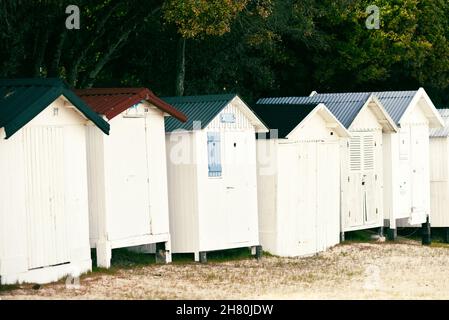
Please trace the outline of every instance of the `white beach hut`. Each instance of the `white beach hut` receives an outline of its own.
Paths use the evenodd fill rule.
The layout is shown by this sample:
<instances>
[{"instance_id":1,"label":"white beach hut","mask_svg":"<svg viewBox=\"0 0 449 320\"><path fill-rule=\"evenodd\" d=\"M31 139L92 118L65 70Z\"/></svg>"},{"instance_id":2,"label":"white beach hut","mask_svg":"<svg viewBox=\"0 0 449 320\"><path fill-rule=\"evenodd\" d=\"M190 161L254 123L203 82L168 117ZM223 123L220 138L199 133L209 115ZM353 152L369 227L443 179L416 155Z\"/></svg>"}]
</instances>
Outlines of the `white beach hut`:
<instances>
[{"instance_id":1,"label":"white beach hut","mask_svg":"<svg viewBox=\"0 0 449 320\"><path fill-rule=\"evenodd\" d=\"M111 126L111 134L107 136L102 135L92 126L87 127L87 150L89 185L90 239L92 248L96 248L98 266L110 268L112 249L157 244L157 258L163 258L166 263L171 261L167 186L165 136L164 121L165 116L173 116L175 122L187 120L184 115L157 97L147 88L96 88L75 91L81 98L98 113L107 117Z\"/></svg>"},{"instance_id":2,"label":"white beach hut","mask_svg":"<svg viewBox=\"0 0 449 320\"><path fill-rule=\"evenodd\" d=\"M449 109L438 109L445 123L445 127L438 129L431 129L430 134L430 151L429 155L430 167L431 197L431 227L444 228L444 233L445 241L449 243L449 214L448 210L449 198Z\"/></svg>"},{"instance_id":3,"label":"white beach hut","mask_svg":"<svg viewBox=\"0 0 449 320\"><path fill-rule=\"evenodd\" d=\"M381 228L384 222L383 205L383 179L382 132L394 132L398 129L376 97L368 93L322 94L315 94L308 97L265 98L259 100L257 104L298 104L323 103L344 126L351 134L351 139L342 142L340 152L341 168L341 201L340 205L341 221L341 238L344 239L345 232L373 228Z\"/></svg>"},{"instance_id":4,"label":"white beach hut","mask_svg":"<svg viewBox=\"0 0 449 320\"><path fill-rule=\"evenodd\" d=\"M260 254L258 226L256 160L256 132L268 132L267 128L244 102L237 95L216 95L166 98L163 99L187 115L189 120L183 124L170 118L166 120L170 219L170 228L172 236L172 252L177 253L194 253L196 261L206 261L206 252L211 251L245 247L251 247Z\"/></svg>"},{"instance_id":5,"label":"white beach hut","mask_svg":"<svg viewBox=\"0 0 449 320\"><path fill-rule=\"evenodd\" d=\"M67 275L77 276L82 273L89 271L92 267L89 242L89 231L85 129L86 124L92 123L93 129L100 135L109 131L109 125L83 102L62 82L56 79L19 79L17 80L0 80L0 280L2 284L11 284L19 282L44 283L56 281Z\"/></svg>"},{"instance_id":6,"label":"white beach hut","mask_svg":"<svg viewBox=\"0 0 449 320\"><path fill-rule=\"evenodd\" d=\"M357 93L376 96L398 129L384 131L383 138L383 198L384 224L388 229L389 239L395 239L397 235L397 227L415 226L424 224L425 230L429 229L428 220L430 213L429 146L429 128L440 128L443 124L441 117L424 89L412 91L398 91ZM321 99L328 97L343 97L349 94L317 94L313 97ZM428 231L424 231L424 235L429 235ZM354 94L350 94L351 99Z\"/></svg>"},{"instance_id":7,"label":"white beach hut","mask_svg":"<svg viewBox=\"0 0 449 320\"><path fill-rule=\"evenodd\" d=\"M253 109L272 130L269 136L259 135L257 142L259 230L261 244L267 252L281 256L303 256L315 254L339 243L340 229L340 151L341 139L347 140L351 136L345 128L323 104L306 104L270 105L256 104Z\"/></svg>"}]
</instances>

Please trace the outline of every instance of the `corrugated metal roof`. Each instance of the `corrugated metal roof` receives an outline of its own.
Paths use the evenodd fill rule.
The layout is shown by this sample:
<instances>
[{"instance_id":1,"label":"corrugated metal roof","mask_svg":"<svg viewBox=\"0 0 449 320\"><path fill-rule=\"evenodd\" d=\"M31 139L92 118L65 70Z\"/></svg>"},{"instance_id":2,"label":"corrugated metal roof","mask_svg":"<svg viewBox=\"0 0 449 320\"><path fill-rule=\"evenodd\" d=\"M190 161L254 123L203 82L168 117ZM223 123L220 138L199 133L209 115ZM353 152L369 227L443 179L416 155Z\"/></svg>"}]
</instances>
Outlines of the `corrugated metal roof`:
<instances>
[{"instance_id":1,"label":"corrugated metal roof","mask_svg":"<svg viewBox=\"0 0 449 320\"><path fill-rule=\"evenodd\" d=\"M434 129L430 129L430 137L436 138L441 137L448 137L449 135L449 109L438 109L439 112L444 121L445 124L443 128Z\"/></svg>"},{"instance_id":2,"label":"corrugated metal roof","mask_svg":"<svg viewBox=\"0 0 449 320\"><path fill-rule=\"evenodd\" d=\"M398 126L401 118L409 106L418 91L417 90L413 91L394 91L376 92L372 92L380 101L390 116L395 122Z\"/></svg>"},{"instance_id":3,"label":"corrugated metal roof","mask_svg":"<svg viewBox=\"0 0 449 320\"><path fill-rule=\"evenodd\" d=\"M237 95L235 94L224 94L222 95L209 95L195 96L173 97L164 97L163 100L175 107L187 116L188 120L184 123L180 123L171 118L166 119L165 126L167 132L171 132L178 129L189 130L187 131L193 130L193 122L201 122L201 129L204 129Z\"/></svg>"},{"instance_id":4,"label":"corrugated metal roof","mask_svg":"<svg viewBox=\"0 0 449 320\"><path fill-rule=\"evenodd\" d=\"M295 97L273 98L267 98L261 99L256 103L273 103L277 104L298 103L324 103L329 109L344 126L348 129L360 110L366 102L368 98L372 95L376 96L380 101L385 109L396 124L399 125L399 121L411 102L417 91L387 91L385 92L364 92L342 93L319 93L309 97Z\"/></svg>"},{"instance_id":5,"label":"corrugated metal roof","mask_svg":"<svg viewBox=\"0 0 449 320\"><path fill-rule=\"evenodd\" d=\"M108 123L80 99L69 87L66 83L58 79L0 79L0 127L4 127L6 132L6 139L11 136L35 117L59 97L62 95L67 99L87 118L100 128L104 132L108 135L110 127Z\"/></svg>"},{"instance_id":6,"label":"corrugated metal roof","mask_svg":"<svg viewBox=\"0 0 449 320\"><path fill-rule=\"evenodd\" d=\"M284 138L318 105L316 104L281 104L283 105L275 104L257 104L252 108L262 120L267 124L270 129L278 129L278 138Z\"/></svg>"},{"instance_id":7,"label":"corrugated metal roof","mask_svg":"<svg viewBox=\"0 0 449 320\"><path fill-rule=\"evenodd\" d=\"M305 97L292 97L270 98L264 98L259 100L256 104L296 104L300 105L305 104L315 104L324 103L326 106L343 125L348 128L367 101L370 96L370 93L344 93L342 94L323 94Z\"/></svg>"},{"instance_id":8,"label":"corrugated metal roof","mask_svg":"<svg viewBox=\"0 0 449 320\"><path fill-rule=\"evenodd\" d=\"M148 101L163 111L171 115L180 121L185 122L187 119L184 114L159 98L150 90L146 88L95 88L89 89L75 90L76 94L78 95L90 106L98 113L104 115L109 119L113 118L134 105L144 100Z\"/></svg>"}]
</instances>

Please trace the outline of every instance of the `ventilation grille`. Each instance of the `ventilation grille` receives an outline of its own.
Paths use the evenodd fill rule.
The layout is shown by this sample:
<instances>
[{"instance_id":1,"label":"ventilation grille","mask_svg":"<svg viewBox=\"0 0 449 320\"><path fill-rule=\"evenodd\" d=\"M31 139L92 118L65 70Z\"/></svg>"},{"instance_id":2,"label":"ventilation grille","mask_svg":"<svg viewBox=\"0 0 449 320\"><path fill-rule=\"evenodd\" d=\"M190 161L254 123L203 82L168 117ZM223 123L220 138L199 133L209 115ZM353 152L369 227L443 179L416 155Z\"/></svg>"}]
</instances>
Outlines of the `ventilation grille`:
<instances>
[{"instance_id":1,"label":"ventilation grille","mask_svg":"<svg viewBox=\"0 0 449 320\"><path fill-rule=\"evenodd\" d=\"M373 170L374 168L374 137L371 135L367 135L363 137L363 145L364 151L363 149L364 159L364 167L363 165L364 170Z\"/></svg>"},{"instance_id":2,"label":"ventilation grille","mask_svg":"<svg viewBox=\"0 0 449 320\"><path fill-rule=\"evenodd\" d=\"M362 153L361 146L361 137L359 136L353 136L350 141L350 170L353 171L360 171L362 167L361 160L362 162L361 151Z\"/></svg>"},{"instance_id":3,"label":"ventilation grille","mask_svg":"<svg viewBox=\"0 0 449 320\"><path fill-rule=\"evenodd\" d=\"M375 162L375 140L373 134L361 134L352 136L350 143L350 170L353 171L370 170L374 170Z\"/></svg>"}]
</instances>

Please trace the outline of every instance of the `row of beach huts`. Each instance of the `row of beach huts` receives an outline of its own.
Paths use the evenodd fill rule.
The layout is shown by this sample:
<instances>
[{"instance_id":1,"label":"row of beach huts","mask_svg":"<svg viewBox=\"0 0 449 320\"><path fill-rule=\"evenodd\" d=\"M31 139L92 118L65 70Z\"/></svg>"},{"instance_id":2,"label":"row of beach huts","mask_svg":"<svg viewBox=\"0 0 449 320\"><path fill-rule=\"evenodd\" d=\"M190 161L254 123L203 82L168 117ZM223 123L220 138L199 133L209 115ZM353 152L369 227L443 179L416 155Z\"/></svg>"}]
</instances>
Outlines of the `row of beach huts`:
<instances>
[{"instance_id":1,"label":"row of beach huts","mask_svg":"<svg viewBox=\"0 0 449 320\"><path fill-rule=\"evenodd\" d=\"M309 96L263 98L250 107L236 94L160 98L147 88L105 88L74 90L59 79L0 79L0 284L10 284L20 282L45 283L55 281L67 275L76 276L92 269L91 249L95 249L97 266L110 268L112 250L118 248L154 253L158 262L171 262L171 253L193 253L195 261L205 262L210 251L247 247L259 258L263 249L279 256L305 256L315 254L339 243L350 230L374 229L394 241L399 227L423 227L423 243L430 242L430 226L444 228L449 237L449 143L449 110L436 108L424 90L356 93L313 93Z\"/></svg>"}]
</instances>

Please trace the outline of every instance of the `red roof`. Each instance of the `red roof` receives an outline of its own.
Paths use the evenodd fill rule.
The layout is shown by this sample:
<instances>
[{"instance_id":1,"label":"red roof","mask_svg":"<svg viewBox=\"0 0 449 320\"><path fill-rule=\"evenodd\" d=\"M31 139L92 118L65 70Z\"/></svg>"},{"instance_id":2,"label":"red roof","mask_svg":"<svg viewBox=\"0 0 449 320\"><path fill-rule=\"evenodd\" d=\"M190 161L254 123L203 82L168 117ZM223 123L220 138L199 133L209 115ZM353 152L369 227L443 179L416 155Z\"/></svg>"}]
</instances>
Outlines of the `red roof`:
<instances>
[{"instance_id":1,"label":"red roof","mask_svg":"<svg viewBox=\"0 0 449 320\"><path fill-rule=\"evenodd\" d=\"M94 88L90 89L75 90L75 93L96 112L107 117L109 120L143 100L147 101L163 111L183 122L187 120L187 116L156 96L152 91L146 88Z\"/></svg>"}]
</instances>

